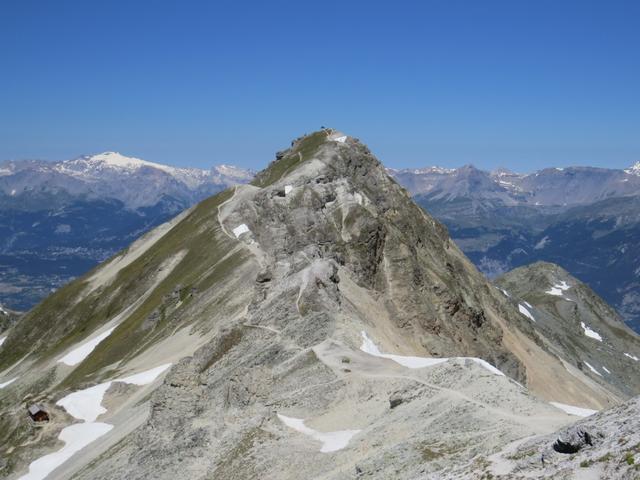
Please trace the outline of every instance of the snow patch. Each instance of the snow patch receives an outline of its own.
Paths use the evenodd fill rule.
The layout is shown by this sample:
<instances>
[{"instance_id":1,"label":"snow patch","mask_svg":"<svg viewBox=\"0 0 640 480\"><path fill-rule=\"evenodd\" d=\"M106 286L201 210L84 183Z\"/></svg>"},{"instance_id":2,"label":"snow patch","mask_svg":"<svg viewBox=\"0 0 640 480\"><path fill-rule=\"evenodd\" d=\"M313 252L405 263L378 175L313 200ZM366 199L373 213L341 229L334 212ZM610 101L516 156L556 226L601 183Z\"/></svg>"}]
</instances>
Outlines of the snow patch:
<instances>
[{"instance_id":1,"label":"snow patch","mask_svg":"<svg viewBox=\"0 0 640 480\"><path fill-rule=\"evenodd\" d=\"M339 143L345 143L347 139L347 136L340 136L333 139L333 140Z\"/></svg>"},{"instance_id":2,"label":"snow patch","mask_svg":"<svg viewBox=\"0 0 640 480\"><path fill-rule=\"evenodd\" d=\"M583 417L587 417L594 414L598 412L597 410L588 409L580 407L573 406L556 402L550 402L550 404L559 409L571 415Z\"/></svg>"},{"instance_id":3,"label":"snow patch","mask_svg":"<svg viewBox=\"0 0 640 480\"><path fill-rule=\"evenodd\" d=\"M72 393L59 400L56 404L63 407L67 412L75 418L84 421L84 423L74 424L63 429L57 437L65 443L64 447L57 451L39 458L29 465L29 472L18 480L43 480L50 473L64 463L77 452L113 429L113 425L94 421L107 410L101 404L105 393L114 382L120 382L137 385L148 385L172 365L168 363L134 375L102 383L89 388Z\"/></svg>"},{"instance_id":4,"label":"snow patch","mask_svg":"<svg viewBox=\"0 0 640 480\"><path fill-rule=\"evenodd\" d=\"M550 240L548 236L546 236L540 240L534 247L534 250L539 250L544 249L546 245L550 242Z\"/></svg>"},{"instance_id":5,"label":"snow patch","mask_svg":"<svg viewBox=\"0 0 640 480\"><path fill-rule=\"evenodd\" d=\"M628 353L624 353L624 355L633 360L637 362L638 361L640 361L640 359L637 357L633 355Z\"/></svg>"},{"instance_id":6,"label":"snow patch","mask_svg":"<svg viewBox=\"0 0 640 480\"><path fill-rule=\"evenodd\" d=\"M367 335L363 330L362 334L363 340L360 349L366 353L378 357L392 360L401 365L412 369L433 366L447 361L447 358L432 358L412 356L404 356L389 354L383 354L371 339Z\"/></svg>"},{"instance_id":7,"label":"snow patch","mask_svg":"<svg viewBox=\"0 0 640 480\"><path fill-rule=\"evenodd\" d=\"M14 377L16 378L11 379L6 382L2 383L0 383L0 389L2 389L9 385L18 379L18 377Z\"/></svg>"},{"instance_id":8,"label":"snow patch","mask_svg":"<svg viewBox=\"0 0 640 480\"><path fill-rule=\"evenodd\" d=\"M584 361L583 363L594 373L599 376L602 376L600 372L599 372L591 365L588 362Z\"/></svg>"},{"instance_id":9,"label":"snow patch","mask_svg":"<svg viewBox=\"0 0 640 480\"><path fill-rule=\"evenodd\" d=\"M146 385L152 382L162 373L169 368L172 364L168 363L140 373L106 382L70 394L59 400L56 404L63 407L67 412L75 418L90 422L95 421L99 416L107 411L101 404L105 393L114 382L119 382L141 386Z\"/></svg>"},{"instance_id":10,"label":"snow patch","mask_svg":"<svg viewBox=\"0 0 640 480\"><path fill-rule=\"evenodd\" d=\"M43 480L53 471L69 459L77 452L111 430L114 426L103 423L81 423L72 425L63 429L57 437L65 443L63 448L53 453L44 456L32 462L29 466L29 472L18 479L21 480Z\"/></svg>"},{"instance_id":11,"label":"snow patch","mask_svg":"<svg viewBox=\"0 0 640 480\"><path fill-rule=\"evenodd\" d=\"M69 394L56 402L56 405L62 406L73 418L84 420L86 422L94 422L99 416L107 411L101 404L105 393L111 385L110 381L92 387Z\"/></svg>"},{"instance_id":12,"label":"snow patch","mask_svg":"<svg viewBox=\"0 0 640 480\"><path fill-rule=\"evenodd\" d=\"M0 337L0 346L4 343L7 337L5 335L4 337Z\"/></svg>"},{"instance_id":13,"label":"snow patch","mask_svg":"<svg viewBox=\"0 0 640 480\"><path fill-rule=\"evenodd\" d=\"M347 430L331 432L320 432L304 425L304 420L285 416L277 413L278 418L287 426L316 440L322 443L322 446L319 452L326 453L337 451L346 447L353 436L360 432L360 430Z\"/></svg>"},{"instance_id":14,"label":"snow patch","mask_svg":"<svg viewBox=\"0 0 640 480\"><path fill-rule=\"evenodd\" d=\"M524 305L520 304L518 304L518 306L520 313L528 318L534 322L536 322L535 318L534 317L527 309Z\"/></svg>"},{"instance_id":15,"label":"snow patch","mask_svg":"<svg viewBox=\"0 0 640 480\"><path fill-rule=\"evenodd\" d=\"M500 288L499 290L507 297L509 298L512 296L505 290Z\"/></svg>"},{"instance_id":16,"label":"snow patch","mask_svg":"<svg viewBox=\"0 0 640 480\"><path fill-rule=\"evenodd\" d=\"M629 168L624 170L627 174L640 176L640 161L639 161Z\"/></svg>"},{"instance_id":17,"label":"snow patch","mask_svg":"<svg viewBox=\"0 0 640 480\"><path fill-rule=\"evenodd\" d=\"M496 375L505 376L501 371L489 363L482 359L473 357L467 357L435 358L411 356L405 356L390 354L382 354L375 343L367 336L366 332L362 331L362 336L363 340L360 349L364 352L373 356L392 360L401 365L412 369L428 367L446 362L451 359L466 360L470 360L475 362Z\"/></svg>"},{"instance_id":18,"label":"snow patch","mask_svg":"<svg viewBox=\"0 0 640 480\"><path fill-rule=\"evenodd\" d=\"M556 296L563 296L563 292L571 288L566 282L567 281L563 281L559 283L554 285L547 291L545 293Z\"/></svg>"},{"instance_id":19,"label":"snow patch","mask_svg":"<svg viewBox=\"0 0 640 480\"><path fill-rule=\"evenodd\" d=\"M110 335L116 327L115 326L81 345L68 353L58 361L70 366L74 366L82 362L96 347L100 343Z\"/></svg>"},{"instance_id":20,"label":"snow patch","mask_svg":"<svg viewBox=\"0 0 640 480\"><path fill-rule=\"evenodd\" d=\"M611 372L604 366L602 366L602 368L607 374L611 374Z\"/></svg>"},{"instance_id":21,"label":"snow patch","mask_svg":"<svg viewBox=\"0 0 640 480\"><path fill-rule=\"evenodd\" d=\"M167 363L146 371L126 377L114 380L114 382L121 382L140 386L150 384L160 375L172 366L172 363Z\"/></svg>"},{"instance_id":22,"label":"snow patch","mask_svg":"<svg viewBox=\"0 0 640 480\"><path fill-rule=\"evenodd\" d=\"M284 190L285 196L289 194L293 189L293 186L289 185L286 185L284 188Z\"/></svg>"},{"instance_id":23,"label":"snow patch","mask_svg":"<svg viewBox=\"0 0 640 480\"><path fill-rule=\"evenodd\" d=\"M251 232L250 231L246 224L242 224L233 229L234 236L235 234L236 238L238 238L243 234L249 232Z\"/></svg>"},{"instance_id":24,"label":"snow patch","mask_svg":"<svg viewBox=\"0 0 640 480\"><path fill-rule=\"evenodd\" d=\"M584 331L585 336L592 338L598 341L602 342L602 338L601 335L596 332L589 327L583 322L581 322L581 326Z\"/></svg>"}]
</instances>

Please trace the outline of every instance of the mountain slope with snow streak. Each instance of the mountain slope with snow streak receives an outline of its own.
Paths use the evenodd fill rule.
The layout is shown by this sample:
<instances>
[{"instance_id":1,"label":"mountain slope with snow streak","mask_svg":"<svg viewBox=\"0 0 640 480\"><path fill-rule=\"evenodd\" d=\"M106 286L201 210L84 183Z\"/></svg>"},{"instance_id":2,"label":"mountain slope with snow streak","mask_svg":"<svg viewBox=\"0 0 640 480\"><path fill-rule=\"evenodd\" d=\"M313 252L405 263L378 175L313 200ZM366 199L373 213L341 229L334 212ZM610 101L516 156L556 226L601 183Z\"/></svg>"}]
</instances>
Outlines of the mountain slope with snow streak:
<instances>
[{"instance_id":1,"label":"mountain slope with snow streak","mask_svg":"<svg viewBox=\"0 0 640 480\"><path fill-rule=\"evenodd\" d=\"M636 355L640 354L640 337L625 325L617 313L588 287L563 269L553 264L541 262L516 269L497 279L495 284L514 297L514 301L526 302L535 308L535 330L566 364L568 368L582 371L600 384L607 384L631 396L640 386L640 366L625 354L632 350Z\"/></svg>"},{"instance_id":2,"label":"mountain slope with snow streak","mask_svg":"<svg viewBox=\"0 0 640 480\"><path fill-rule=\"evenodd\" d=\"M450 239L445 228L416 205L406 191L392 179L365 145L340 131L324 130L299 138L251 182L206 199L165 226L159 227L107 262L53 294L9 329L0 351L0 378L18 378L0 391L0 454L8 460L1 473L12 480L28 474L30 464L60 451L59 436L79 420L114 426L57 465L51 475L61 479L163 479L314 478L339 479L361 474L373 478L441 477L451 467L471 464L478 455L487 456L506 442L555 431L577 419L547 402L599 410L624 400L627 394L564 364L509 298L488 282ZM38 403L50 413L52 421L37 433L26 428L25 401ZM607 339L608 332L588 322ZM59 362L72 352L73 362Z\"/></svg>"}]
</instances>

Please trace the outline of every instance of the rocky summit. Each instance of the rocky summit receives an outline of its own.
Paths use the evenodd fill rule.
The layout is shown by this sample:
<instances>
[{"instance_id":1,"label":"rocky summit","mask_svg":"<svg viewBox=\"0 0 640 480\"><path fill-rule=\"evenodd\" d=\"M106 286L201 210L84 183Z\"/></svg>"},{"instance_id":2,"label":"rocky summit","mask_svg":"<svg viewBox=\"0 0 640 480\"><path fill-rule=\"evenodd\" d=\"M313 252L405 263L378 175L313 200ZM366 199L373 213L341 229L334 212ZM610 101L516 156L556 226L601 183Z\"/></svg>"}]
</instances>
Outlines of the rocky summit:
<instances>
[{"instance_id":1,"label":"rocky summit","mask_svg":"<svg viewBox=\"0 0 640 480\"><path fill-rule=\"evenodd\" d=\"M516 301L481 275L450 239L446 229L414 203L409 193L393 180L364 144L352 137L327 129L297 139L248 185L237 186L209 198L134 242L130 247L47 298L7 330L0 351L0 475L13 479L185 479L512 478L521 457L517 445L527 445L527 458L537 459L580 417L620 404L639 391L638 384L603 375L599 379L576 362L592 359L572 350L592 346L565 340L577 326L537 305L527 316ZM590 317L585 327L601 335L610 351L636 362L640 354L638 336L626 330L624 340L608 341L618 327L611 321L606 329ZM556 449L543 466L529 467L529 478L574 478L565 453ZM545 316L545 324L556 321L552 334L538 327L535 315ZM563 278L553 278L549 286L565 294ZM600 437L613 445L612 429L602 428ZM513 295L534 300L510 287ZM635 409L618 407L618 416ZM595 448L584 440L580 449ZM519 457L505 460L511 450Z\"/></svg>"}]
</instances>

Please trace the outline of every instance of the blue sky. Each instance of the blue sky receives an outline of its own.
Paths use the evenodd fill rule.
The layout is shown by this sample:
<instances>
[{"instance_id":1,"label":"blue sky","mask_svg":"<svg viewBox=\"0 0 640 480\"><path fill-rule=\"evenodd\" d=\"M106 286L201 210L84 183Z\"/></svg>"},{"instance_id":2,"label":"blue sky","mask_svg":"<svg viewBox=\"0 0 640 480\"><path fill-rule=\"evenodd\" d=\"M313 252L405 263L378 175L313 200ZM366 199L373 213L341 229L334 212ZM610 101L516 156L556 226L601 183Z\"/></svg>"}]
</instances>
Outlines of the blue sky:
<instances>
[{"instance_id":1,"label":"blue sky","mask_svg":"<svg viewBox=\"0 0 640 480\"><path fill-rule=\"evenodd\" d=\"M147 1L57 1L7 0L0 4L0 159L25 158L63 159L110 149L164 163L206 167L222 162L260 169L294 137L325 124L361 138L385 164L395 167L474 164L484 168L504 166L523 172L542 167L582 164L622 167L640 160L640 1L550 1L546 0L377 2Z\"/></svg>"}]
</instances>

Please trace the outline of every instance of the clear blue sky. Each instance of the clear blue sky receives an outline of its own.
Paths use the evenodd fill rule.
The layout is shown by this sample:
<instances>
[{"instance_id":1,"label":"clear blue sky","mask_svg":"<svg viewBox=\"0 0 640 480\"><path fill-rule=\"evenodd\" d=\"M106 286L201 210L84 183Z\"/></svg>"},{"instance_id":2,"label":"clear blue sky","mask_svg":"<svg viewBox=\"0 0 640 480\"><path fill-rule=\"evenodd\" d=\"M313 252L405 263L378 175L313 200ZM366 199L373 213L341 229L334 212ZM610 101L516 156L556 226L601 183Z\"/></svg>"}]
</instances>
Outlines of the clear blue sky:
<instances>
[{"instance_id":1,"label":"clear blue sky","mask_svg":"<svg viewBox=\"0 0 640 480\"><path fill-rule=\"evenodd\" d=\"M457 165L472 163L484 168L503 166L522 171L553 165L585 164L621 167L640 160L640 1L491 0L290 2L268 1L57 1L7 0L0 3L0 159L25 158L64 159L108 149L154 161L204 167L223 162L259 169L294 137L326 124L363 139L388 166Z\"/></svg>"}]
</instances>

